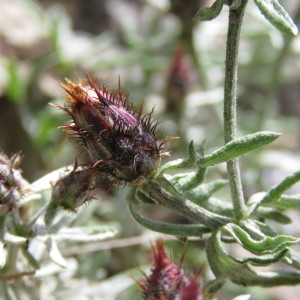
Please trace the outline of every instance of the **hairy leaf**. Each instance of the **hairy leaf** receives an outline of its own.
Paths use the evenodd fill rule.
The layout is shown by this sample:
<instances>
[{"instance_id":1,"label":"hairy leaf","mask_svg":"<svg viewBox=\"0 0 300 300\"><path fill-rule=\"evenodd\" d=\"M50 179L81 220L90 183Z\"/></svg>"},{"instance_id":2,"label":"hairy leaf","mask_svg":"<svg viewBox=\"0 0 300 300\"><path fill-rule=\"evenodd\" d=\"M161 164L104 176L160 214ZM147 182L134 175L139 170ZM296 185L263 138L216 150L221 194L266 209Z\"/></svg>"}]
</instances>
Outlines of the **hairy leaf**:
<instances>
[{"instance_id":1,"label":"hairy leaf","mask_svg":"<svg viewBox=\"0 0 300 300\"><path fill-rule=\"evenodd\" d=\"M275 27L282 32L289 35L296 36L297 36L298 32L297 26L294 23L287 12L285 10L280 4L277 0L254 0L254 1L261 12L268 21Z\"/></svg>"}]
</instances>

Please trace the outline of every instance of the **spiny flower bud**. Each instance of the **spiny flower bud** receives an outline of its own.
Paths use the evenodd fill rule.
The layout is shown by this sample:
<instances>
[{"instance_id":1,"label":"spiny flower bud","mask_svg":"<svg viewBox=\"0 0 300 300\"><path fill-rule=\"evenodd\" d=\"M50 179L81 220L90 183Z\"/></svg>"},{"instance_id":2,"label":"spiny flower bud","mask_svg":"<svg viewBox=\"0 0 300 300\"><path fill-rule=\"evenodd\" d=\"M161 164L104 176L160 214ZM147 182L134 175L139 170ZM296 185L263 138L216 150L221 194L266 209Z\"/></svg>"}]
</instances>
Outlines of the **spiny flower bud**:
<instances>
[{"instance_id":1,"label":"spiny flower bud","mask_svg":"<svg viewBox=\"0 0 300 300\"><path fill-rule=\"evenodd\" d=\"M73 121L70 125L62 126L67 132L76 136L80 139L88 154L93 166L98 166L102 173L106 173L112 182L132 182L142 178L148 175L155 169L160 153L160 149L163 142L159 143L156 138L156 129L157 123L152 121L153 110L148 114L142 116L142 107L138 112L134 111L132 105L127 104L127 96L121 91L120 82L116 92L110 92L106 87L98 88L89 76L86 83L79 78L77 84L67 79L65 84L61 85L68 95L66 99L65 107L58 106L69 114Z\"/></svg>"},{"instance_id":2,"label":"spiny flower bud","mask_svg":"<svg viewBox=\"0 0 300 300\"><path fill-rule=\"evenodd\" d=\"M15 209L18 201L19 201L22 194L22 190L25 185L25 181L22 176L19 167L21 160L21 154L16 154L9 158L4 154L0 151L0 215L5 215Z\"/></svg>"},{"instance_id":3,"label":"spiny flower bud","mask_svg":"<svg viewBox=\"0 0 300 300\"><path fill-rule=\"evenodd\" d=\"M154 261L151 270L151 274L148 276L144 274L145 278L144 280L136 280L143 292L144 299L149 300L203 300L204 298L201 292L199 285L196 280L196 277L190 277L186 275L182 267L177 265L166 255L162 241L158 240L154 248L152 247Z\"/></svg>"},{"instance_id":4,"label":"spiny flower bud","mask_svg":"<svg viewBox=\"0 0 300 300\"><path fill-rule=\"evenodd\" d=\"M80 206L87 201L91 200L93 197L93 192L95 188L94 179L95 181L95 169L91 168L85 168L77 167L76 162L72 171L64 175L53 185L52 190L52 203L56 206L54 207L60 206L67 210L74 211Z\"/></svg>"}]
</instances>

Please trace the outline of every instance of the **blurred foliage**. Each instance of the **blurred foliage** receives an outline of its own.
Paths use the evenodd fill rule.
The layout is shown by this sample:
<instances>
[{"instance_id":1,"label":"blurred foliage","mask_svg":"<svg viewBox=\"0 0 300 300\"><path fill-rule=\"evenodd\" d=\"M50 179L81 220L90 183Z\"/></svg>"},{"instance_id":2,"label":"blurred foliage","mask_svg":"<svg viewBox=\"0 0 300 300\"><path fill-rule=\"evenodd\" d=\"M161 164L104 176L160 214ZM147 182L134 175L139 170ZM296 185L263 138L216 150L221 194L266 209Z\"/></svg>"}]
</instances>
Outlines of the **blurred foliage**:
<instances>
[{"instance_id":1,"label":"blurred foliage","mask_svg":"<svg viewBox=\"0 0 300 300\"><path fill-rule=\"evenodd\" d=\"M191 138L198 144L206 138L208 149L214 150L223 144L222 122L223 74L227 19L227 12L224 8L219 18L207 23L195 23L192 19L200 5L208 5L213 1L154 1L128 1L113 0L99 1L0 0L0 148L9 155L21 151L24 155L22 166L24 177L31 181L52 170L65 165L73 164L77 155L76 146L65 139L65 134L56 128L65 122L61 112L49 106L48 102L62 104L63 93L58 85L66 77L73 78L78 74L92 73L100 82L115 87L120 76L123 88L130 93L130 101L137 104L144 100L144 110L148 111L155 103L156 118L161 122L159 127L161 136L180 136L180 140L170 143L172 158L179 157L186 149ZM250 2L246 13L240 49L239 80L239 130L241 136L258 130L274 130L285 134L275 143L246 156L241 162L246 197L258 190L266 190L285 176L300 168L299 152L300 148L300 102L300 39L284 36L267 23L255 6ZM71 215L75 225L115 223L120 225L119 243L102 242L97 245L91 244L62 247L67 261L67 266L64 270L49 261L36 275L2 282L1 296L10 299L30 299L26 294L15 295L19 288L39 300L39 293L49 299L137 299L137 287L128 275L140 276L135 266L149 261L149 239L149 232L133 222L123 203L126 193L126 188L112 192L81 208L77 215ZM185 260L188 269L198 272L194 268L203 264L203 242L191 242ZM276 289L269 296L260 290L251 289L254 299L298 299L292 294L295 289L290 289L289 296L281 296ZM300 6L299 1L282 1L296 23L300 24ZM217 296L221 300L250 291L229 285L228 290ZM181 256L183 244L171 241L167 244L176 257ZM224 168L219 166L212 172L208 171L208 178L225 176ZM289 228L295 236L299 236L299 216L292 215L295 224ZM27 214L38 209L29 205L23 212L25 219ZM165 218L178 218L155 210L153 214L166 214ZM136 236L134 246L130 246L131 236ZM32 291L38 285L40 292ZM299 193L299 184L294 191ZM222 188L223 198L227 196Z\"/></svg>"}]
</instances>

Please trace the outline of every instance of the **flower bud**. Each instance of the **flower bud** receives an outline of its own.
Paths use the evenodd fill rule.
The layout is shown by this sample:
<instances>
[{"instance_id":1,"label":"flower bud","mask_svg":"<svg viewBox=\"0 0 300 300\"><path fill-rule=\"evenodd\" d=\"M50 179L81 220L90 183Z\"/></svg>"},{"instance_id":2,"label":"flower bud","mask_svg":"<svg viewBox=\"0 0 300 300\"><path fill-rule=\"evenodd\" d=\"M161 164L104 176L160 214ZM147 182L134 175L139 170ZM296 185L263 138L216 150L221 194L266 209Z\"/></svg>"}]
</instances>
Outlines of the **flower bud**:
<instances>
[{"instance_id":1,"label":"flower bud","mask_svg":"<svg viewBox=\"0 0 300 300\"><path fill-rule=\"evenodd\" d=\"M150 174L155 168L159 157L161 144L157 140L155 135L157 123L151 120L153 110L148 114L142 117L141 109L137 112L133 110L133 106L126 103L128 96L124 95L119 85L117 90L114 94L104 87L99 89L89 76L86 85L80 78L78 84L67 79L65 84L61 85L68 95L66 99L65 107L57 106L66 111L71 117L73 122L69 125L63 127L68 133L78 137L88 154L92 165L98 167L102 173L106 173L112 182L132 182L142 178Z\"/></svg>"},{"instance_id":2,"label":"flower bud","mask_svg":"<svg viewBox=\"0 0 300 300\"><path fill-rule=\"evenodd\" d=\"M137 280L137 282L141 288L145 299L148 300L203 300L204 298L195 277L191 277L186 275L182 267L177 265L166 255L162 241L158 240L154 248L152 247L154 261L151 270L151 274L148 276L144 275L146 279L142 280Z\"/></svg>"},{"instance_id":3,"label":"flower bud","mask_svg":"<svg viewBox=\"0 0 300 300\"><path fill-rule=\"evenodd\" d=\"M0 151L0 215L5 215L15 209L20 198L22 193L22 189L25 183L25 181L22 176L19 167L21 160L21 154L16 154L9 158L4 154Z\"/></svg>"},{"instance_id":4,"label":"flower bud","mask_svg":"<svg viewBox=\"0 0 300 300\"><path fill-rule=\"evenodd\" d=\"M75 163L74 169L70 172L64 175L53 185L52 190L52 203L56 206L62 206L65 210L75 211L77 207L81 206L85 202L91 200L93 197L93 192L95 188L94 182L95 178L95 170L91 168L81 169L83 168L77 168L77 165Z\"/></svg>"}]
</instances>

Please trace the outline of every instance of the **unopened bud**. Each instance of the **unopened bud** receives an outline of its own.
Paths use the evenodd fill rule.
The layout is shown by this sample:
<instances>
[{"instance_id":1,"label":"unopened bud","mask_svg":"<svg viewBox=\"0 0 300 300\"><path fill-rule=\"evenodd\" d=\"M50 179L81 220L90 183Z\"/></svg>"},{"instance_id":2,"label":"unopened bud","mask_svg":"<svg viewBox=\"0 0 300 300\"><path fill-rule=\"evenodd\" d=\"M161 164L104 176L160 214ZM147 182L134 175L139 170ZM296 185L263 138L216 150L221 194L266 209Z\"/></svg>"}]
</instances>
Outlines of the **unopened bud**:
<instances>
[{"instance_id":1,"label":"unopened bud","mask_svg":"<svg viewBox=\"0 0 300 300\"><path fill-rule=\"evenodd\" d=\"M177 265L166 255L162 241L158 240L154 248L152 247L154 261L152 265L150 276L145 275L145 280L137 280L137 282L141 288L145 299L150 300L203 300L204 297L196 280L196 277L192 277L186 274L181 265Z\"/></svg>"},{"instance_id":2,"label":"unopened bud","mask_svg":"<svg viewBox=\"0 0 300 300\"><path fill-rule=\"evenodd\" d=\"M147 176L155 169L160 153L162 142L158 142L156 136L156 127L157 123L152 121L152 116L153 110L148 114L142 116L141 109L137 112L133 110L133 106L127 103L127 96L123 93L119 84L117 91L114 94L104 87L100 88L88 77L87 84L79 79L79 84L68 80L62 86L68 95L66 99L65 107L57 106L67 112L71 117L73 121L71 124L63 127L67 132L78 137L88 154L92 165L98 167L102 174L105 173L112 183L117 182L132 182Z\"/></svg>"},{"instance_id":3,"label":"unopened bud","mask_svg":"<svg viewBox=\"0 0 300 300\"><path fill-rule=\"evenodd\" d=\"M22 191L25 181L22 176L19 167L21 160L21 154L14 154L11 158L7 157L4 153L0 152L0 215L5 215L15 209L20 198L22 194Z\"/></svg>"},{"instance_id":4,"label":"unopened bud","mask_svg":"<svg viewBox=\"0 0 300 300\"><path fill-rule=\"evenodd\" d=\"M95 170L91 168L87 168L85 169L79 168L75 165L74 169L69 173L63 176L53 185L52 192L52 203L56 206L60 206L67 210L74 211L80 206L87 201L91 200L93 197L93 192L95 188L94 182L95 176Z\"/></svg>"}]
</instances>

